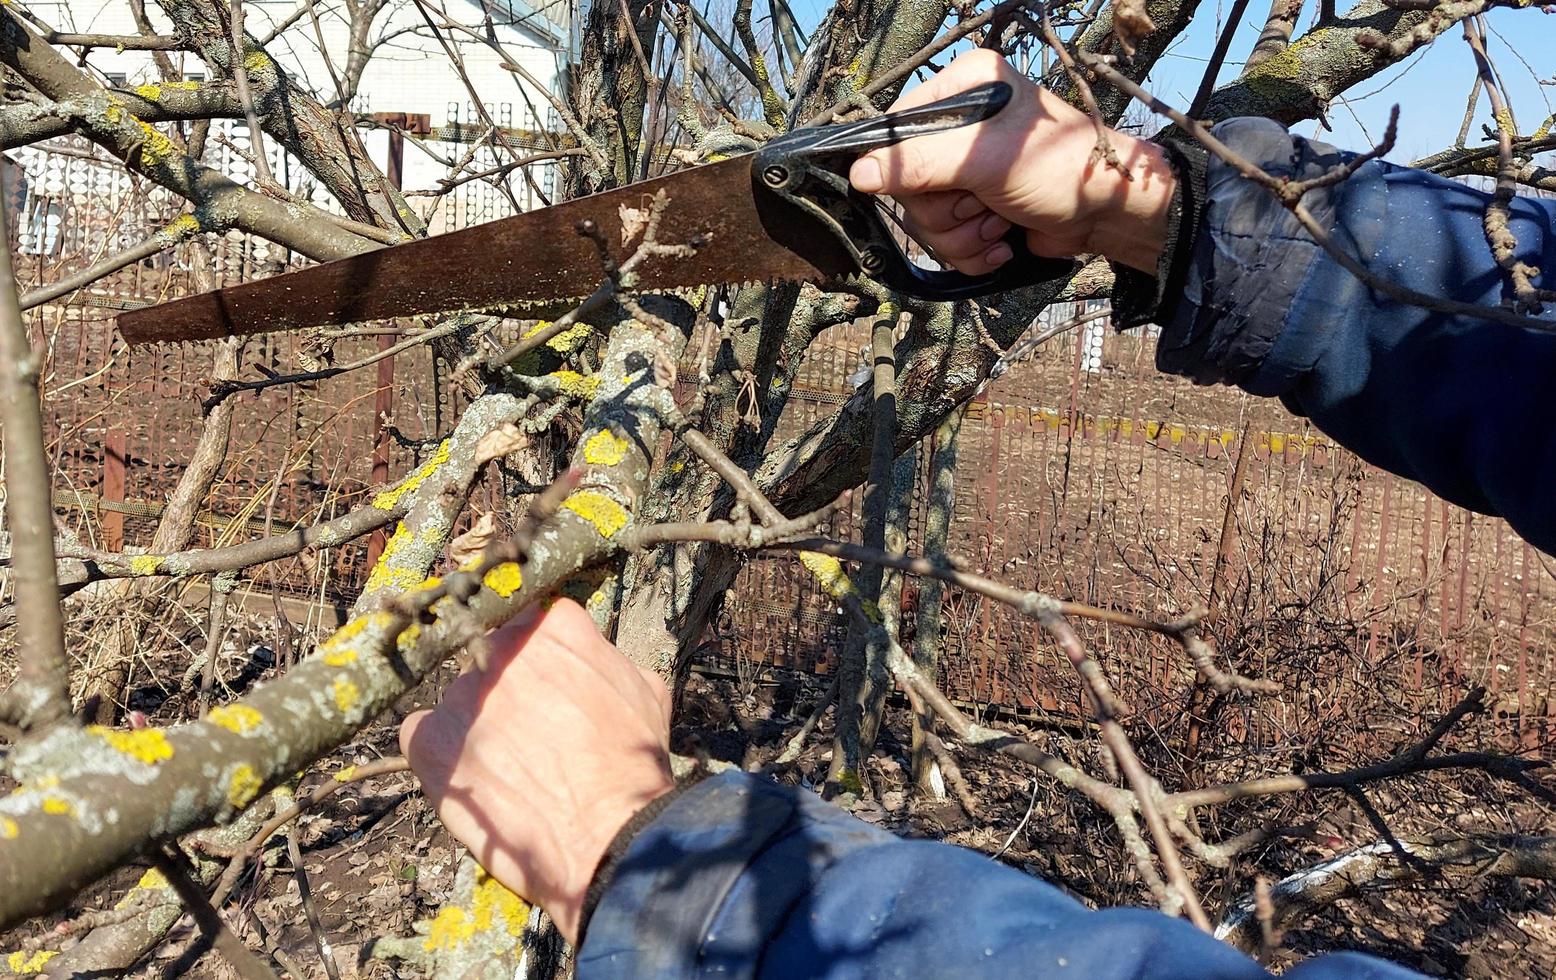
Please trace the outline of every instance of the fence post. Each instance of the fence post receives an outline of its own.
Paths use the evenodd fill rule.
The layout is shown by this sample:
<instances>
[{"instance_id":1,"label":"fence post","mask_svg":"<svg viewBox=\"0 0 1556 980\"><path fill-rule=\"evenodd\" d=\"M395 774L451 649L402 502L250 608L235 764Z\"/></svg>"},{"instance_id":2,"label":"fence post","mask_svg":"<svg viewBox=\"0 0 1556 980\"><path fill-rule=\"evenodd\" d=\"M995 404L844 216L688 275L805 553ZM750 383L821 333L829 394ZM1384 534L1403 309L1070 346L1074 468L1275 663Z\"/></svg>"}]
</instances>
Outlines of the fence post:
<instances>
[{"instance_id":1,"label":"fence post","mask_svg":"<svg viewBox=\"0 0 1556 980\"><path fill-rule=\"evenodd\" d=\"M105 434L102 491L100 501L122 503L125 498L127 460L127 433L120 423L112 423ZM99 505L99 514L104 550L112 552L122 552L124 545L124 514L122 510L105 508Z\"/></svg>"},{"instance_id":2,"label":"fence post","mask_svg":"<svg viewBox=\"0 0 1556 980\"><path fill-rule=\"evenodd\" d=\"M390 440L385 420L392 416L393 404L395 358L390 356L377 363L377 384L374 403L374 444L371 479L374 486L382 486L389 481ZM430 118L424 114L390 113L375 113L373 119L388 126L388 158L386 168L386 179L397 191L403 187L404 131L408 128L418 132L430 132ZM368 542L367 568L375 567L386 542L385 532L381 529L371 535ZM379 351L390 349L397 339L393 334L385 333L378 336Z\"/></svg>"}]
</instances>

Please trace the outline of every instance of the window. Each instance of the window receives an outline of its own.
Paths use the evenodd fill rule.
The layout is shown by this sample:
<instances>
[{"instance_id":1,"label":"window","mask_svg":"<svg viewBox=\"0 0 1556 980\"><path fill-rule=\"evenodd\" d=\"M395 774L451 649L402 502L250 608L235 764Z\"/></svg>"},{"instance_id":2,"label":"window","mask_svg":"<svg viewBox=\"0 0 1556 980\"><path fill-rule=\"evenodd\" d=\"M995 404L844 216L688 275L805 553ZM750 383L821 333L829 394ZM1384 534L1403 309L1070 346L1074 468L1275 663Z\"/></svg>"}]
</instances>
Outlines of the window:
<instances>
[{"instance_id":1,"label":"window","mask_svg":"<svg viewBox=\"0 0 1556 980\"><path fill-rule=\"evenodd\" d=\"M107 83L110 87L123 87L127 81L127 75L122 72L106 72L105 76Z\"/></svg>"}]
</instances>

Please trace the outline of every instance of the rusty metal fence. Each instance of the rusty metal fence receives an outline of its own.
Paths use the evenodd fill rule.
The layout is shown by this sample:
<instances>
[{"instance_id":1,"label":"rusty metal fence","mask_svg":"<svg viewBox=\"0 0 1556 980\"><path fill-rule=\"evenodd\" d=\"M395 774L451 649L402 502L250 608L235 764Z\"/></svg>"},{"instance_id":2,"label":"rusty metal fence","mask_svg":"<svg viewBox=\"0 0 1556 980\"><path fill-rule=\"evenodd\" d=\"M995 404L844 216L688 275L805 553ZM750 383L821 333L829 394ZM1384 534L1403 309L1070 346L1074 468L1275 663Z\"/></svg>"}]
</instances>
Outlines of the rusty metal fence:
<instances>
[{"instance_id":1,"label":"rusty metal fence","mask_svg":"<svg viewBox=\"0 0 1556 980\"><path fill-rule=\"evenodd\" d=\"M121 310L196 291L192 270L198 261L219 286L276 273L301 261L276 245L234 232L195 247L187 244L127 267L59 300L35 307L26 314L31 337L48 351L42 382L50 450L54 458L55 502L63 531L91 548L147 547L166 499L191 456L203 426L202 398L209 394L216 350L212 343L129 348L113 333L112 316ZM229 452L211 494L210 510L199 514L195 547L231 543L328 519L358 505L373 481L373 449L386 453L389 473L405 472L415 461L415 438L437 432L443 399L428 352L420 350L400 354L388 387L393 422L410 446L386 438L379 417L384 387L372 371L237 395ZM182 201L124 171L123 167L83 141L62 140L9 153L5 181L10 233L21 293L54 282L142 240L179 213ZM240 371L245 377L355 360L377 349L374 337L346 337L323 346L289 335L259 337L244 347ZM308 593L348 592L365 578L366 542L331 550L323 563L306 558L280 563L274 571L293 590ZM207 162L239 177L247 170L241 129L226 126L208 148Z\"/></svg>"},{"instance_id":2,"label":"rusty metal fence","mask_svg":"<svg viewBox=\"0 0 1556 980\"><path fill-rule=\"evenodd\" d=\"M1101 325L1052 340L998 379L970 406L959 437L955 516L948 550L976 570L1018 586L1098 605L1172 616L1206 604L1243 428L1252 454L1239 498L1222 602L1223 651L1244 671L1282 679L1295 696L1247 710L1234 724L1248 741L1276 745L1285 734L1353 715L1356 690L1376 690L1399 706L1443 711L1476 684L1485 684L1504 732L1525 747L1545 747L1554 733L1556 566L1498 521L1451 506L1411 483L1365 465L1276 404L1224 389L1201 389L1154 372L1152 336L1118 335ZM945 598L941 681L974 704L1075 718L1082 705L1072 670L1042 633L1009 608L954 592ZM748 566L733 589L723 628L723 655L823 672L831 670L847 629L841 612L792 561L767 561ZM1116 665L1123 696L1138 710L1167 723L1180 714L1192 669L1174 644L1112 627L1085 629L1100 656ZM853 326L832 330L813 346L782 429L792 435L835 408L849 394L841 382L860 369L867 330ZM920 542L932 439L918 448L919 475L907 540ZM897 599L909 615L918 604L911 582ZM1058 306L1046 315L1066 320L1077 311Z\"/></svg>"},{"instance_id":3,"label":"rusty metal fence","mask_svg":"<svg viewBox=\"0 0 1556 980\"><path fill-rule=\"evenodd\" d=\"M1237 450L1246 427L1253 459L1235 510L1237 532L1225 563L1224 652L1242 668L1286 680L1300 695L1239 718L1249 740L1278 743L1285 732L1349 715L1354 682L1383 688L1398 703L1447 706L1476 682L1488 687L1511 738L1540 747L1551 738L1556 588L1553 564L1497 521L1467 513L1359 462L1273 403L1165 378L1154 372L1151 336L1119 336L1099 325L1051 340L1008 370L970 406L960 438L952 551L975 569L1024 587L1106 606L1174 614L1206 603ZM80 293L29 312L29 327L50 352L44 384L61 524L85 544L113 549L148 545L159 509L198 438L213 355L210 345L128 350L111 333L114 310L190 291L192 254L185 246L122 270ZM415 465L416 441L447 428L450 406L426 350L399 355L389 378L366 372L239 396L230 452L195 544L226 543L327 519L358 503L374 480L374 448L394 475ZM137 241L176 213L176 203L80 145L15 153L6 186L23 293ZM951 594L946 599L941 678L956 695L978 704L1074 716L1081 695L1057 653L1020 617L974 596ZM844 635L844 618L790 560L760 560L743 570L719 625L723 657L821 672L831 670ZM831 329L807 354L778 438L801 432L845 401L868 333L858 325ZM1100 626L1086 632L1104 659L1127 663L1121 693L1139 709L1178 712L1189 667L1170 645ZM285 335L254 340L245 349L244 372L293 370L308 359L350 361L374 350L375 337L342 338L325 352ZM276 570L293 589L347 595L364 579L367 544L329 551L325 561L295 559ZM232 233L209 249L217 282L233 282L275 272L294 260L274 246ZM923 492L913 504L909 541L922 540ZM927 441L917 452L921 484L931 458ZM385 438L384 405L402 442ZM918 599L911 584L899 599L910 612Z\"/></svg>"}]
</instances>

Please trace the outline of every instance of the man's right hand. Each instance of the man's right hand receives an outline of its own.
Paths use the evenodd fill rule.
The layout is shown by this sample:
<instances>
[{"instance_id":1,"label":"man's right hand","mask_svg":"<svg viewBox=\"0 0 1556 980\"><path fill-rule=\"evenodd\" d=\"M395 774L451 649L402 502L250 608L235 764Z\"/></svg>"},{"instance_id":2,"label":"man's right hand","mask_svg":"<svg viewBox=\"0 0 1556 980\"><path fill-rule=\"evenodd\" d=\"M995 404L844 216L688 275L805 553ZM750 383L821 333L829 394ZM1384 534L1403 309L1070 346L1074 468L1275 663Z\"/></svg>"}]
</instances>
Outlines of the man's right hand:
<instances>
[{"instance_id":1,"label":"man's right hand","mask_svg":"<svg viewBox=\"0 0 1556 980\"><path fill-rule=\"evenodd\" d=\"M1005 81L1014 89L1012 100L997 116L976 125L912 139L862 156L851 168L851 183L863 192L891 195L903 205L911 232L938 256L969 275L988 273L1012 258L1011 248L1001 240L1012 225L1026 229L1028 246L1035 254L1057 258L1093 252L1143 271L1155 272L1164 243L1175 178L1166 156L1157 145L1112 131L1107 136L1129 178L1097 155L1097 131L1088 116L1018 72L995 53L979 49L958 57L951 65L897 100L892 110L921 106L991 81Z\"/></svg>"}]
</instances>

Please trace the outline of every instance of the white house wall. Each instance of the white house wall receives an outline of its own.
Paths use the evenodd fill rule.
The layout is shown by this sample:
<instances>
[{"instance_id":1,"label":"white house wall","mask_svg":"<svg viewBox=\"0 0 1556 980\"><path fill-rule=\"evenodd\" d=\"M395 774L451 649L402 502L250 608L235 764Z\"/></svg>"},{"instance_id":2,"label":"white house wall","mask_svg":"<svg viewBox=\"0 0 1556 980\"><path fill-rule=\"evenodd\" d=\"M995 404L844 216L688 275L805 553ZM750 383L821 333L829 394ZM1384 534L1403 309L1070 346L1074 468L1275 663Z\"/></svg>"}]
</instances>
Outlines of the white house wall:
<instances>
[{"instance_id":1,"label":"white house wall","mask_svg":"<svg viewBox=\"0 0 1556 980\"><path fill-rule=\"evenodd\" d=\"M475 89L490 115L501 125L527 129L559 129L550 103L513 73L502 68L504 57L485 45L444 33L462 57L470 88L460 79L438 41L430 36L413 0L390 0L373 25L373 38L395 35L371 58L351 107L361 113L400 112L428 115L433 127L467 123L477 134L482 130L469 88ZM564 89L566 64L572 50L570 0L534 0L551 18L540 17L532 8L514 2L512 17L525 19L522 26L494 24L494 33L508 58L520 62L533 77L556 93ZM124 0L67 0L63 2L32 2L29 8L58 31L131 35L138 32ZM305 17L266 47L281 65L325 103L334 99L329 69L319 52L311 22ZM151 52L95 48L86 62L104 75L131 85L158 79ZM474 185L438 207L460 215L439 215L438 225L461 226L481 216L498 217L513 210L511 204L493 190ZM298 8L293 0L245 0L245 25L250 34L261 38ZM344 68L349 30L336 2L317 0L327 48L337 72ZM448 168L407 144L403 177L406 190L432 189ZM479 27L483 16L481 3L447 0L450 15L461 22ZM380 167L387 162L387 135L364 129L364 140ZM186 77L207 75L205 64L191 53L170 53ZM468 147L464 144L435 142L428 144L440 157L458 159ZM512 184L523 207L540 203L517 175ZM147 9L156 30L171 32L171 25L154 2ZM550 167L537 170L537 182L545 188ZM484 150L481 159L492 165L500 160ZM234 139L244 142L241 122ZM278 178L286 165L277 160Z\"/></svg>"}]
</instances>

